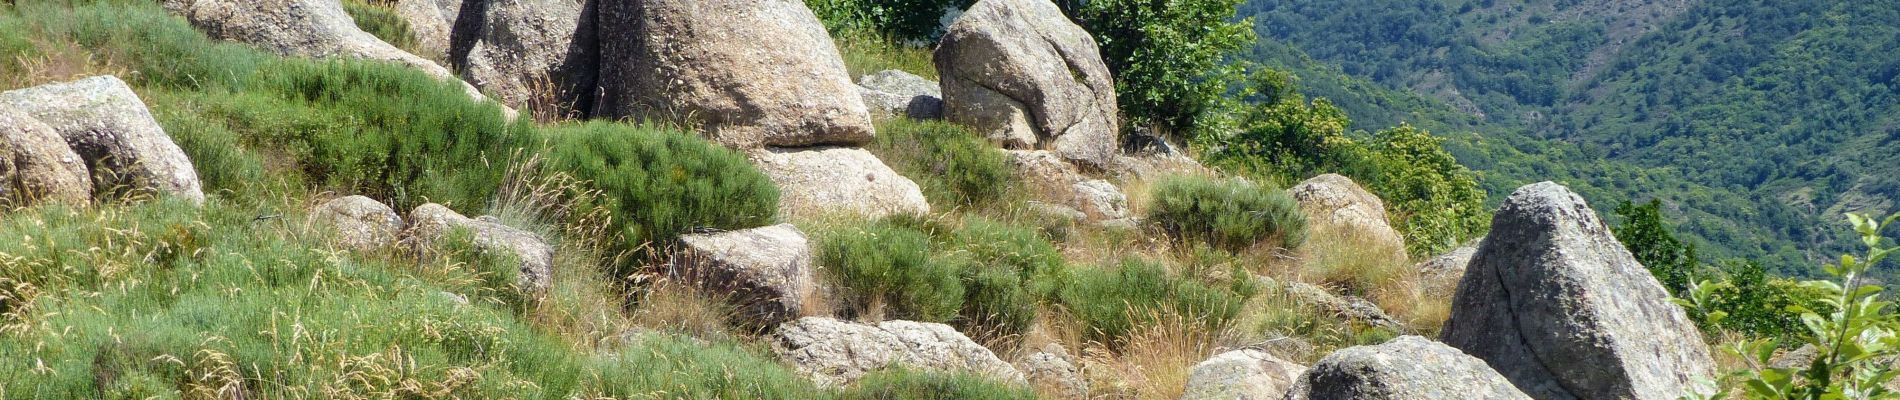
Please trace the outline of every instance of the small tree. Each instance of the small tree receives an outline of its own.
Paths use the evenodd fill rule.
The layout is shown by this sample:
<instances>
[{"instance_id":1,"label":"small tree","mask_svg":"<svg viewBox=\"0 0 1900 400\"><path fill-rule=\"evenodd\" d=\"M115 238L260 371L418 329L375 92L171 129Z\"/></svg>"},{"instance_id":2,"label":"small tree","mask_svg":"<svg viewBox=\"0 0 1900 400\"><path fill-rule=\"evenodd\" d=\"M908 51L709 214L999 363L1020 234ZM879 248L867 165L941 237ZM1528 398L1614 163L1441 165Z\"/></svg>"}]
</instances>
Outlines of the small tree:
<instances>
[{"instance_id":1,"label":"small tree","mask_svg":"<svg viewBox=\"0 0 1900 400\"><path fill-rule=\"evenodd\" d=\"M1623 220L1614 233L1615 237L1645 266L1655 275L1672 295L1681 296L1688 287L1693 273L1698 264L1696 249L1693 244L1686 244L1677 239L1663 222L1661 214L1661 204L1659 200L1653 200L1640 206L1625 200L1614 210Z\"/></svg>"},{"instance_id":2,"label":"small tree","mask_svg":"<svg viewBox=\"0 0 1900 400\"><path fill-rule=\"evenodd\" d=\"M1242 0L1179 0L1165 1L1133 0L1058 0L1059 4L1069 16L1091 33L1100 47L1103 58L1116 80L1118 103L1131 125L1150 125L1172 133L1194 136L1215 130L1203 120L1211 114L1222 112L1223 96L1240 74L1238 64L1226 62L1229 56L1249 47L1255 40L1251 19L1233 19Z\"/></svg>"}]
</instances>

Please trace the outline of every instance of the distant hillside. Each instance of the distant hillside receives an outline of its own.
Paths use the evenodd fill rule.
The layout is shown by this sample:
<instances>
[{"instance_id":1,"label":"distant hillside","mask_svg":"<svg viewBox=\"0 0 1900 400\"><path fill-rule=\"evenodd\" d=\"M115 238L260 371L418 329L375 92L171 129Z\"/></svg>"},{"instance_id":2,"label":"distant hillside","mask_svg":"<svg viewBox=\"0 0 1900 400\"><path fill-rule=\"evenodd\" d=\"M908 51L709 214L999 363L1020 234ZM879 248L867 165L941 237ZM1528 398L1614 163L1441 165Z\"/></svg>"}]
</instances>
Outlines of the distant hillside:
<instances>
[{"instance_id":1,"label":"distant hillside","mask_svg":"<svg viewBox=\"0 0 1900 400\"><path fill-rule=\"evenodd\" d=\"M1352 1L1250 1L1240 14L1255 18L1261 42L1252 59L1296 72L1311 95L1330 98L1356 118L1357 129L1378 129L1404 120L1453 137L1452 149L1473 168L1483 171L1494 194L1528 180L1557 179L1576 185L1601 209L1626 199L1663 198L1680 229L1721 257L1749 257L1783 270L1806 270L1815 256L1792 249L1836 249L1849 244L1839 233L1841 212L1892 210L1900 193L1900 136L1894 116L1900 103L1900 26L1900 4L1873 2L1666 1L1578 0L1552 1L1486 0Z\"/></svg>"}]
</instances>

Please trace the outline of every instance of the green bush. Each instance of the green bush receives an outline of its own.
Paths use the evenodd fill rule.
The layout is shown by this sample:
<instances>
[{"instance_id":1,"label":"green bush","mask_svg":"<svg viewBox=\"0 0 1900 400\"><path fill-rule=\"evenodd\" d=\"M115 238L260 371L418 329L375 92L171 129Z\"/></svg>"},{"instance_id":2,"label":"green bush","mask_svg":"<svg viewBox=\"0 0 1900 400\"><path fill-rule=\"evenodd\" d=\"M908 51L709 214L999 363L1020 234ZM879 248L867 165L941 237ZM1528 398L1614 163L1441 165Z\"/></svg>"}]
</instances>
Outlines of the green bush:
<instances>
[{"instance_id":1,"label":"green bush","mask_svg":"<svg viewBox=\"0 0 1900 400\"><path fill-rule=\"evenodd\" d=\"M917 180L931 204L941 207L968 207L981 209L1007 203L1008 197L1019 183L1005 154L978 135L961 126L942 122L915 121L903 118L895 118L880 125L876 142L870 147L873 152L903 175Z\"/></svg>"},{"instance_id":2,"label":"green bush","mask_svg":"<svg viewBox=\"0 0 1900 400\"><path fill-rule=\"evenodd\" d=\"M550 148L547 166L585 182L601 192L596 204L586 204L582 207L601 207L612 212L611 232L623 237L624 250L635 250L651 244L664 244L689 231L705 228L731 230L765 226L775 221L779 195L776 186L741 155L693 135L651 127L598 122L549 129Z\"/></svg>"},{"instance_id":3,"label":"green bush","mask_svg":"<svg viewBox=\"0 0 1900 400\"><path fill-rule=\"evenodd\" d=\"M935 322L950 321L964 304L964 287L960 279L961 262L934 257L932 237L921 230L886 221L880 221L865 226L825 235L820 253L820 262L832 271L845 294L847 310L866 313L872 306L880 304L887 310L885 317Z\"/></svg>"},{"instance_id":4,"label":"green bush","mask_svg":"<svg viewBox=\"0 0 1900 400\"><path fill-rule=\"evenodd\" d=\"M1115 346L1123 345L1134 328L1163 322L1165 316L1177 316L1212 329L1224 327L1238 315L1243 304L1257 290L1245 279L1237 279L1226 287L1215 287L1199 281L1170 275L1162 264L1144 260L1126 259L1117 266L1077 270L1059 295L1061 304L1083 324L1085 339Z\"/></svg>"},{"instance_id":5,"label":"green bush","mask_svg":"<svg viewBox=\"0 0 1900 400\"><path fill-rule=\"evenodd\" d=\"M1119 106L1131 124L1153 126L1163 131L1192 137L1223 130L1225 126L1217 122L1230 107L1223 98L1239 74L1238 64L1229 62L1229 58L1250 47L1255 41L1252 19L1236 19L1237 8L1244 0L1179 0L1162 2L1139 0L1057 0L1066 13L1094 36L1100 47L1101 55L1115 78Z\"/></svg>"},{"instance_id":6,"label":"green bush","mask_svg":"<svg viewBox=\"0 0 1900 400\"><path fill-rule=\"evenodd\" d=\"M413 53L420 54L417 40L414 36L408 23L389 8L373 5L363 0L348 0L343 2L346 11L352 18L360 29L369 33L381 40L397 47Z\"/></svg>"},{"instance_id":7,"label":"green bush","mask_svg":"<svg viewBox=\"0 0 1900 400\"><path fill-rule=\"evenodd\" d=\"M920 372L898 368L871 373L843 392L839 398L843 400L937 399L1037 399L1035 392L1028 387L998 382L980 377L962 373Z\"/></svg>"},{"instance_id":8,"label":"green bush","mask_svg":"<svg viewBox=\"0 0 1900 400\"><path fill-rule=\"evenodd\" d=\"M950 245L955 254L945 256L968 261L961 275L967 292L958 327L981 339L1004 337L1021 334L1027 331L1034 319L1037 305L1054 299L1055 290L1066 278L1066 266L1060 253L1033 229L1012 226L976 217L965 218L961 228L956 231Z\"/></svg>"},{"instance_id":9,"label":"green bush","mask_svg":"<svg viewBox=\"0 0 1900 400\"><path fill-rule=\"evenodd\" d=\"M1224 179L1196 176L1178 176L1163 179L1154 185L1148 218L1178 241L1196 241L1229 250L1245 249L1269 239L1277 239L1281 247L1296 248L1306 240L1307 222L1294 199L1283 191L1270 189L1238 179Z\"/></svg>"},{"instance_id":10,"label":"green bush","mask_svg":"<svg viewBox=\"0 0 1900 400\"><path fill-rule=\"evenodd\" d=\"M1441 139L1424 130L1405 125L1375 133L1368 149L1374 153L1378 170L1377 178L1368 182L1369 189L1387 201L1395 225L1405 236L1408 253L1419 256L1431 256L1447 252L1488 231L1490 220L1489 207L1485 204L1486 194L1478 182L1476 174L1458 162L1454 156L1444 149Z\"/></svg>"},{"instance_id":11,"label":"green bush","mask_svg":"<svg viewBox=\"0 0 1900 400\"><path fill-rule=\"evenodd\" d=\"M975 0L809 0L807 4L832 33L871 32L906 41L933 41L942 34L941 19L949 8L964 9Z\"/></svg>"}]
</instances>

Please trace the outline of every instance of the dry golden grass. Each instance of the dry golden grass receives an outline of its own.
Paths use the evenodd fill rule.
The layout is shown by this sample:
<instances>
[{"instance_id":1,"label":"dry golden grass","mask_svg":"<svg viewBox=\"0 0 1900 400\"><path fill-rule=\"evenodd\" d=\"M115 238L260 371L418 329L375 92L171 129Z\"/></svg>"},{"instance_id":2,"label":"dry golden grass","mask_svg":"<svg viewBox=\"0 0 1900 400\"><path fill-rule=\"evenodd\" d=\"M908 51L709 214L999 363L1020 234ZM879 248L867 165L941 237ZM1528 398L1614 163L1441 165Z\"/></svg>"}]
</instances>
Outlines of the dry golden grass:
<instances>
[{"instance_id":1,"label":"dry golden grass","mask_svg":"<svg viewBox=\"0 0 1900 400\"><path fill-rule=\"evenodd\" d=\"M1206 324L1170 314L1160 314L1156 320L1162 322L1139 328L1132 333L1127 345L1118 352L1109 350L1106 346L1091 344L1086 346L1082 356L1085 371L1094 397L1154 399L1180 399L1193 366L1213 355L1220 349L1221 333L1204 328Z\"/></svg>"},{"instance_id":2,"label":"dry golden grass","mask_svg":"<svg viewBox=\"0 0 1900 400\"><path fill-rule=\"evenodd\" d=\"M82 48L70 42L33 39L34 56L22 56L0 63L0 90L8 90L35 86L43 84L75 80L85 77L104 75L113 75L130 78L130 71L111 62L110 55Z\"/></svg>"},{"instance_id":3,"label":"dry golden grass","mask_svg":"<svg viewBox=\"0 0 1900 400\"><path fill-rule=\"evenodd\" d=\"M1295 262L1279 263L1280 271L1262 271L1268 274L1329 287L1341 294L1364 297L1421 333L1435 333L1450 313L1449 294L1428 292L1430 288L1444 286L1425 281L1432 278L1420 273L1406 256L1402 247L1370 237L1362 232L1344 229L1326 224L1314 224L1311 237Z\"/></svg>"},{"instance_id":4,"label":"dry golden grass","mask_svg":"<svg viewBox=\"0 0 1900 400\"><path fill-rule=\"evenodd\" d=\"M740 335L729 323L737 315L737 311L721 297L693 286L665 280L656 279L645 283L644 287L636 296L634 309L630 317L634 325L667 332L677 333L709 340L733 338Z\"/></svg>"}]
</instances>

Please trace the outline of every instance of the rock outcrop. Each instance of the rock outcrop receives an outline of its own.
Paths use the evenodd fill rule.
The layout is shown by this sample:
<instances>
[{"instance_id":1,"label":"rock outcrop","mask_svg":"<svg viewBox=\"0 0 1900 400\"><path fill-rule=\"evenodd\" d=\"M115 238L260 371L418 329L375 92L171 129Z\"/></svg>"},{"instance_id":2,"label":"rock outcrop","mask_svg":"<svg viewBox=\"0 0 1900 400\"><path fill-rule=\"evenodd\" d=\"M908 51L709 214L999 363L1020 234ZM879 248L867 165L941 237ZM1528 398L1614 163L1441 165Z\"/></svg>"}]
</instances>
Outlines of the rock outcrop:
<instances>
[{"instance_id":1,"label":"rock outcrop","mask_svg":"<svg viewBox=\"0 0 1900 400\"><path fill-rule=\"evenodd\" d=\"M1294 381L1306 372L1306 367L1280 359L1260 350L1242 349L1219 354L1194 366L1191 371L1181 399L1187 400L1280 399L1292 388Z\"/></svg>"},{"instance_id":2,"label":"rock outcrop","mask_svg":"<svg viewBox=\"0 0 1900 400\"><path fill-rule=\"evenodd\" d=\"M9 106L48 125L63 138L66 145L84 161L90 174L94 198L100 198L124 195L167 194L202 204L205 198L197 173L188 157L164 131L141 99L123 81L113 76L98 76L71 82L51 84L0 93L0 106Z\"/></svg>"},{"instance_id":3,"label":"rock outcrop","mask_svg":"<svg viewBox=\"0 0 1900 400\"><path fill-rule=\"evenodd\" d=\"M1335 174L1324 174L1309 179L1289 189L1289 193L1299 202L1311 221L1328 224L1365 237L1376 242L1394 248L1402 260L1404 249L1404 239L1389 223L1383 201L1347 177Z\"/></svg>"},{"instance_id":4,"label":"rock outcrop","mask_svg":"<svg viewBox=\"0 0 1900 400\"><path fill-rule=\"evenodd\" d=\"M781 189L780 215L814 215L835 212L853 213L873 217L904 213L928 214L930 206L917 185L894 171L869 152L861 149L838 147L822 147L805 149L769 148L749 152L752 162Z\"/></svg>"},{"instance_id":5,"label":"rock outcrop","mask_svg":"<svg viewBox=\"0 0 1900 400\"><path fill-rule=\"evenodd\" d=\"M1023 374L1026 380L1044 393L1067 399L1087 399L1089 394L1089 383L1073 358L1062 346L1051 343L1017 361L1015 365Z\"/></svg>"},{"instance_id":6,"label":"rock outcrop","mask_svg":"<svg viewBox=\"0 0 1900 400\"><path fill-rule=\"evenodd\" d=\"M900 70L888 70L861 77L859 81L860 90L867 106L874 115L881 117L906 116L913 119L924 120L942 119L943 101L939 83Z\"/></svg>"},{"instance_id":7,"label":"rock outcrop","mask_svg":"<svg viewBox=\"0 0 1900 400\"><path fill-rule=\"evenodd\" d=\"M395 0L392 8L395 14L406 23L421 52L420 56L437 59L447 59L450 46L451 36L463 6L463 0Z\"/></svg>"},{"instance_id":8,"label":"rock outcrop","mask_svg":"<svg viewBox=\"0 0 1900 400\"><path fill-rule=\"evenodd\" d=\"M405 228L405 223L393 209L382 203L364 196L355 195L337 198L325 202L316 207L310 215L311 222L330 234L335 243L343 248L361 251L372 250L394 244L400 234Z\"/></svg>"},{"instance_id":9,"label":"rock outcrop","mask_svg":"<svg viewBox=\"0 0 1900 400\"><path fill-rule=\"evenodd\" d=\"M1060 158L1057 154L1047 151L1030 151L1012 150L1007 152L1010 156L1009 160L1026 186L1034 188L1039 201L1071 208L1081 212L1090 221L1105 221L1129 218L1126 195L1116 186L1104 180L1090 178L1082 174L1076 167Z\"/></svg>"},{"instance_id":10,"label":"rock outcrop","mask_svg":"<svg viewBox=\"0 0 1900 400\"><path fill-rule=\"evenodd\" d=\"M1442 332L1444 342L1488 362L1525 392L1542 399L1673 399L1695 392L1711 391L1697 382L1714 377L1709 350L1695 327L1647 270L1619 243L1582 198L1561 185L1545 182L1522 187L1507 199L1495 216L1491 231L1473 257L1453 301L1453 311Z\"/></svg>"},{"instance_id":11,"label":"rock outcrop","mask_svg":"<svg viewBox=\"0 0 1900 400\"><path fill-rule=\"evenodd\" d=\"M935 52L935 63L941 77L946 120L971 126L1007 148L1050 150L1089 169L1106 169L1118 151L1119 113L1113 81L1092 36L1071 21L1049 0L984 0L976 3L950 26Z\"/></svg>"},{"instance_id":12,"label":"rock outcrop","mask_svg":"<svg viewBox=\"0 0 1900 400\"><path fill-rule=\"evenodd\" d=\"M874 325L854 323L823 317L806 317L781 325L774 334L772 346L777 355L822 386L834 387L846 385L873 371L897 365L920 370L974 373L995 379L1013 382L1025 382L1023 374L988 350L947 325L906 321L885 321Z\"/></svg>"},{"instance_id":13,"label":"rock outcrop","mask_svg":"<svg viewBox=\"0 0 1900 400\"><path fill-rule=\"evenodd\" d=\"M1302 282L1292 281L1283 282L1264 277L1256 277L1263 287L1270 288L1298 303L1331 313L1336 317L1395 332L1408 333L1413 331L1402 322L1387 313L1377 305L1363 298L1335 294L1326 288Z\"/></svg>"},{"instance_id":14,"label":"rock outcrop","mask_svg":"<svg viewBox=\"0 0 1900 400\"><path fill-rule=\"evenodd\" d=\"M360 29L338 0L162 0L165 8L184 17L191 23L214 38L244 43L279 55L312 58L350 58L391 62L414 68L435 77L460 83L471 97L480 100L486 99L477 89L460 80L445 67L391 45Z\"/></svg>"},{"instance_id":15,"label":"rock outcrop","mask_svg":"<svg viewBox=\"0 0 1900 400\"><path fill-rule=\"evenodd\" d=\"M1472 257L1476 254L1477 249L1475 245L1462 246L1447 253L1418 264L1414 267L1422 276L1427 285L1424 292L1428 294L1448 294L1454 292L1458 283L1464 275Z\"/></svg>"},{"instance_id":16,"label":"rock outcrop","mask_svg":"<svg viewBox=\"0 0 1900 400\"><path fill-rule=\"evenodd\" d=\"M604 91L595 116L678 121L700 128L713 140L733 148L748 149L765 146L796 147L823 145L854 145L869 142L874 136L871 119L856 85L852 83L836 46L816 16L800 0L650 0L602 2L599 9L600 85Z\"/></svg>"},{"instance_id":17,"label":"rock outcrop","mask_svg":"<svg viewBox=\"0 0 1900 400\"><path fill-rule=\"evenodd\" d=\"M38 120L5 104L0 104L0 212L10 208L50 202L83 205L90 201L93 187L89 173L81 157L70 148L58 131Z\"/></svg>"},{"instance_id":18,"label":"rock outcrop","mask_svg":"<svg viewBox=\"0 0 1900 400\"><path fill-rule=\"evenodd\" d=\"M545 291L551 284L554 248L536 234L502 224L489 217L471 219L439 204L429 203L418 207L410 213L411 225L405 236L413 239L419 248L432 248L457 230L465 230L472 245L484 253L510 255L519 262L517 285L526 293L537 293Z\"/></svg>"},{"instance_id":19,"label":"rock outcrop","mask_svg":"<svg viewBox=\"0 0 1900 400\"><path fill-rule=\"evenodd\" d=\"M743 310L743 323L754 326L771 327L800 316L804 301L816 291L811 249L804 234L789 223L767 227L711 234L686 235L681 237L682 246L674 253L669 271L673 276L728 298Z\"/></svg>"},{"instance_id":20,"label":"rock outcrop","mask_svg":"<svg viewBox=\"0 0 1900 400\"><path fill-rule=\"evenodd\" d=\"M597 66L594 51L592 13L583 0L474 0L469 3L471 18L480 18L460 25L465 32L456 32L458 42L451 45L448 59L465 80L476 87L493 94L504 103L517 108L545 108L549 111L571 115L592 100Z\"/></svg>"},{"instance_id":21,"label":"rock outcrop","mask_svg":"<svg viewBox=\"0 0 1900 400\"><path fill-rule=\"evenodd\" d=\"M1483 361L1465 354L1454 348L1417 336L1404 336L1379 345L1350 347L1324 357L1303 374L1283 399L1290 400L1425 400L1448 399L1505 400L1532 399Z\"/></svg>"}]
</instances>

